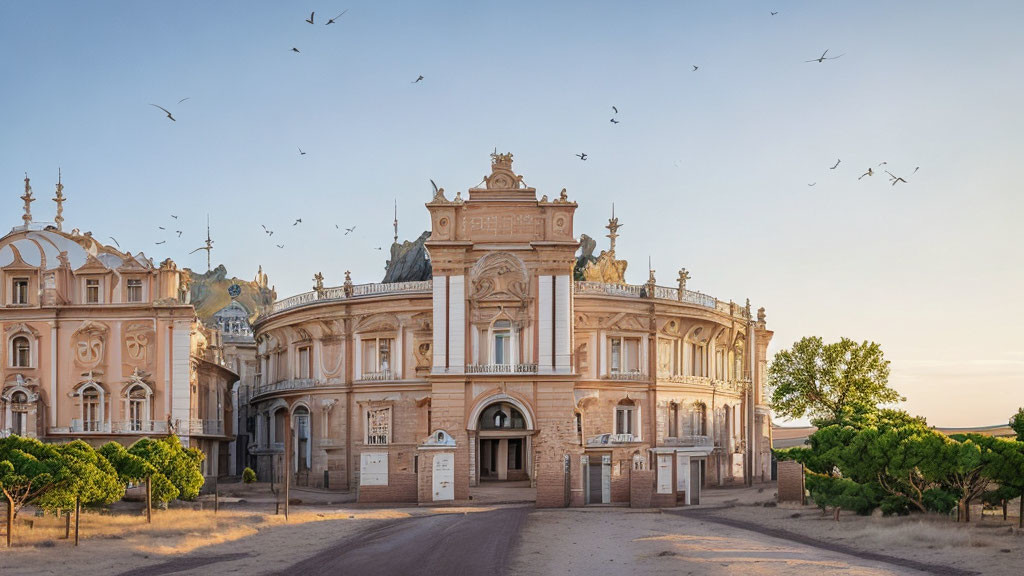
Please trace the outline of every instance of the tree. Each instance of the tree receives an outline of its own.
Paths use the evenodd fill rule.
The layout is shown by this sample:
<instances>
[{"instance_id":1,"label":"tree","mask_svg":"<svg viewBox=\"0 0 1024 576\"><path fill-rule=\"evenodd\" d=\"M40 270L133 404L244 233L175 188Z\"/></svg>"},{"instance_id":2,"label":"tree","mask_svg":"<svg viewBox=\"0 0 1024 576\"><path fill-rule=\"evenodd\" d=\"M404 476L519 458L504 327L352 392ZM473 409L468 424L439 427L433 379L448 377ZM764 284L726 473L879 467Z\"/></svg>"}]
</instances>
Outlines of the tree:
<instances>
[{"instance_id":1,"label":"tree","mask_svg":"<svg viewBox=\"0 0 1024 576\"><path fill-rule=\"evenodd\" d=\"M150 476L152 484L152 499L164 504L176 498L191 500L197 497L204 482L201 470L201 464L204 458L203 453L195 448L184 448L177 437L173 435L163 439L144 438L137 441L128 449L128 453L139 458L153 467L155 471Z\"/></svg>"},{"instance_id":2,"label":"tree","mask_svg":"<svg viewBox=\"0 0 1024 576\"><path fill-rule=\"evenodd\" d=\"M1008 425L1013 429L1016 434L1017 441L1024 442L1024 407L1021 407L1011 418Z\"/></svg>"},{"instance_id":3,"label":"tree","mask_svg":"<svg viewBox=\"0 0 1024 576\"><path fill-rule=\"evenodd\" d=\"M37 503L41 508L52 511L72 509L77 504L84 505L109 504L120 500L124 494L124 486L119 480L117 472L107 459L90 445L80 439L69 443L55 446L61 466L66 470L65 480L40 496Z\"/></svg>"},{"instance_id":4,"label":"tree","mask_svg":"<svg viewBox=\"0 0 1024 576\"><path fill-rule=\"evenodd\" d=\"M858 343L844 337L837 343L825 344L821 337L805 337L793 345L791 349L778 352L768 370L768 387L771 393L771 404L776 413L786 418L799 418L809 415L819 423L846 423L852 418L877 410L878 406L904 400L896 391L888 387L889 365L879 345L873 342Z\"/></svg>"},{"instance_id":5,"label":"tree","mask_svg":"<svg viewBox=\"0 0 1024 576\"><path fill-rule=\"evenodd\" d=\"M5 438L0 438L0 488L7 500L8 507L7 524L7 547L11 546L13 537L14 521L21 508L66 480L68 473L55 447L36 440L12 435Z\"/></svg>"}]
</instances>

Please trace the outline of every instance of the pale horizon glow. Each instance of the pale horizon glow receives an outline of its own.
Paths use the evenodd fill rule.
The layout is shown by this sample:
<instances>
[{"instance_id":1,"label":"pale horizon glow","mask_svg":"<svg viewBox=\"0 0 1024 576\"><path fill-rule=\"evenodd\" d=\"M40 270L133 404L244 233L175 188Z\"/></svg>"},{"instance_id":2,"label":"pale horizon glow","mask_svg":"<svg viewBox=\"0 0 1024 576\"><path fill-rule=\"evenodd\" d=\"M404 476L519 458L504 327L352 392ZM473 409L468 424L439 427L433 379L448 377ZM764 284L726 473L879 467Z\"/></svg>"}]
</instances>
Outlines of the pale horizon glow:
<instances>
[{"instance_id":1,"label":"pale horizon glow","mask_svg":"<svg viewBox=\"0 0 1024 576\"><path fill-rule=\"evenodd\" d=\"M629 261L628 281L646 281L649 257L660 285L673 286L681 266L692 273L688 288L767 311L773 353L808 335L877 341L892 364L891 385L908 398L903 407L940 427L1003 424L1024 402L1024 357L1014 314L1024 283L1024 198L1016 188L1023 130L1024 4L1018 2L698 3L544 2L315 2L308 4L249 2L159 4L131 2L4 3L0 8L0 122L0 227L19 226L24 172L33 179L35 221L51 221L57 169L63 170L65 229L92 230L97 239L201 271L207 264L201 246L209 213L214 241L213 266L223 263L234 277L252 278L261 264L281 298L309 290L318 271L329 285L340 285L347 269L358 284L382 279L396 200L401 239L414 239L427 227L432 178L451 195L478 184L494 149L515 154L515 169L541 194L556 197L563 186L579 205L574 229L607 247L604 227L614 201L622 227L616 253ZM807 64L826 49L840 59ZM885 168L909 181L891 187ZM178 121L172 123L150 102L170 109ZM322 23L348 7L349 12L330 27ZM304 23L311 9L317 12L317 25ZM876 175L856 180L871 165Z\"/></svg>"}]
</instances>

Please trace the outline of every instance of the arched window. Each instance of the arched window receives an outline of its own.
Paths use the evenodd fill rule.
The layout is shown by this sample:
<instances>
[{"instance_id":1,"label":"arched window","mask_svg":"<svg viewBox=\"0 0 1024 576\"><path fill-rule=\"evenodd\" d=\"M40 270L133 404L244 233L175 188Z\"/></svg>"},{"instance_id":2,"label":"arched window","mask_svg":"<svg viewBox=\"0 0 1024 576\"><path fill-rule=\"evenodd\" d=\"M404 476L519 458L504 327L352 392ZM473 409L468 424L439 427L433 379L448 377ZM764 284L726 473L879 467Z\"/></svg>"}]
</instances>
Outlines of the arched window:
<instances>
[{"instance_id":1,"label":"arched window","mask_svg":"<svg viewBox=\"0 0 1024 576\"><path fill-rule=\"evenodd\" d=\"M25 436L27 429L28 396L23 391L16 391L11 396L10 402L12 419L11 428L12 433L19 436Z\"/></svg>"},{"instance_id":2,"label":"arched window","mask_svg":"<svg viewBox=\"0 0 1024 576\"><path fill-rule=\"evenodd\" d=\"M707 435L707 406L701 402L695 405L693 415L694 420L693 425L694 435L701 436Z\"/></svg>"},{"instance_id":3,"label":"arched window","mask_svg":"<svg viewBox=\"0 0 1024 576\"><path fill-rule=\"evenodd\" d=\"M148 392L143 386L135 385L130 390L128 394L128 410L129 430L136 432L143 431L145 427L149 424L150 417L148 407Z\"/></svg>"},{"instance_id":4,"label":"arched window","mask_svg":"<svg viewBox=\"0 0 1024 576\"><path fill-rule=\"evenodd\" d=\"M511 343L512 339L511 322L507 320L499 320L494 322L492 327L493 343L493 363L500 365L507 365L512 363L511 352Z\"/></svg>"},{"instance_id":5,"label":"arched window","mask_svg":"<svg viewBox=\"0 0 1024 576\"><path fill-rule=\"evenodd\" d=\"M296 460L294 464L296 472L303 472L311 470L311 441L310 418L308 409L304 406L300 406L295 409L293 415L295 434L295 458Z\"/></svg>"},{"instance_id":6,"label":"arched window","mask_svg":"<svg viewBox=\"0 0 1024 576\"><path fill-rule=\"evenodd\" d=\"M27 368L31 367L31 344L29 338L25 336L15 336L12 341L12 366L15 367Z\"/></svg>"},{"instance_id":7,"label":"arched window","mask_svg":"<svg viewBox=\"0 0 1024 576\"><path fill-rule=\"evenodd\" d=\"M102 396L96 387L91 386L82 392L82 425L83 431L93 432L101 430L102 415Z\"/></svg>"},{"instance_id":8,"label":"arched window","mask_svg":"<svg viewBox=\"0 0 1024 576\"><path fill-rule=\"evenodd\" d=\"M526 429L526 421L522 414L516 407L509 403L499 402L487 407L481 414L479 424L479 428L483 430L506 429Z\"/></svg>"}]
</instances>

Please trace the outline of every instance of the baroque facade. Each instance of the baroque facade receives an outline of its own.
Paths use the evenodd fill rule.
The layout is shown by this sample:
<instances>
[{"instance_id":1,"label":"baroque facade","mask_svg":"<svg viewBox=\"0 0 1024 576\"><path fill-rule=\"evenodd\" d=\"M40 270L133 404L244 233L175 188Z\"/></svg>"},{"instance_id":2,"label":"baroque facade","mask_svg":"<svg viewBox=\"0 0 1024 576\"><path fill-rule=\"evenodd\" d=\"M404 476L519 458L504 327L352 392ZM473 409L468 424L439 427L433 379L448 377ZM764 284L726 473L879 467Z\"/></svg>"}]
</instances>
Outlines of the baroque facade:
<instances>
[{"instance_id":1,"label":"baroque facade","mask_svg":"<svg viewBox=\"0 0 1024 576\"><path fill-rule=\"evenodd\" d=\"M770 468L770 422L764 394L765 352L772 335L760 312L687 289L685 268L671 287L657 285L654 270L644 285L624 283L625 262L615 258L618 219L609 221L610 249L593 258L594 242L585 237L582 256L572 227L576 206L563 190L556 198L540 197L512 169L512 154L494 154L484 185L449 199L441 188L427 205L431 230L424 243L430 259L431 280L354 285L346 272L343 286L325 288L318 272L314 290L275 302L254 324L258 364L253 387L244 391L253 419L249 447L263 479L290 473L298 484L358 490L359 501L439 501L468 498L470 487L483 482L527 482L536 487L538 507L630 501L630 477L652 478L655 502L694 502L700 486L768 481Z\"/></svg>"},{"instance_id":2,"label":"baroque facade","mask_svg":"<svg viewBox=\"0 0 1024 576\"><path fill-rule=\"evenodd\" d=\"M97 446L111 440L129 444L139 438L177 434L185 445L200 448L206 456L202 471L211 477L225 472L235 428L231 411L231 388L238 376L223 366L214 344L220 335L202 327L189 300L189 273L168 259L158 265L142 253L133 254L97 241L90 232L63 231L63 185L57 182L57 213L54 222L35 222L31 216L32 190L26 175L23 222L0 239L0 331L3 347L0 363L0 434L14 434L60 443L80 438Z\"/></svg>"}]
</instances>

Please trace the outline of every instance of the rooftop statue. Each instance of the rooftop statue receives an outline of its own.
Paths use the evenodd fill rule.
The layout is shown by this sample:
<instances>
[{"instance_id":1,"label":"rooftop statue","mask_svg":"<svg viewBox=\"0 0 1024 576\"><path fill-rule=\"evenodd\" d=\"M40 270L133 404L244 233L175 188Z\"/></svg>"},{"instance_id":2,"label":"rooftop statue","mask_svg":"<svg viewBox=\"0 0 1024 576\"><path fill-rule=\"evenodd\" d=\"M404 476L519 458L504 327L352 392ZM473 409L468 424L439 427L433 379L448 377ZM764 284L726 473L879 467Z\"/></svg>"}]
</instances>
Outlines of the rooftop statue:
<instances>
[{"instance_id":1,"label":"rooftop statue","mask_svg":"<svg viewBox=\"0 0 1024 576\"><path fill-rule=\"evenodd\" d=\"M430 231L424 231L415 241L411 242L407 240L400 244L396 242L391 245L391 257L386 263L386 273L382 283L389 283L427 280L432 278L432 269L424 243L430 236Z\"/></svg>"}]
</instances>

